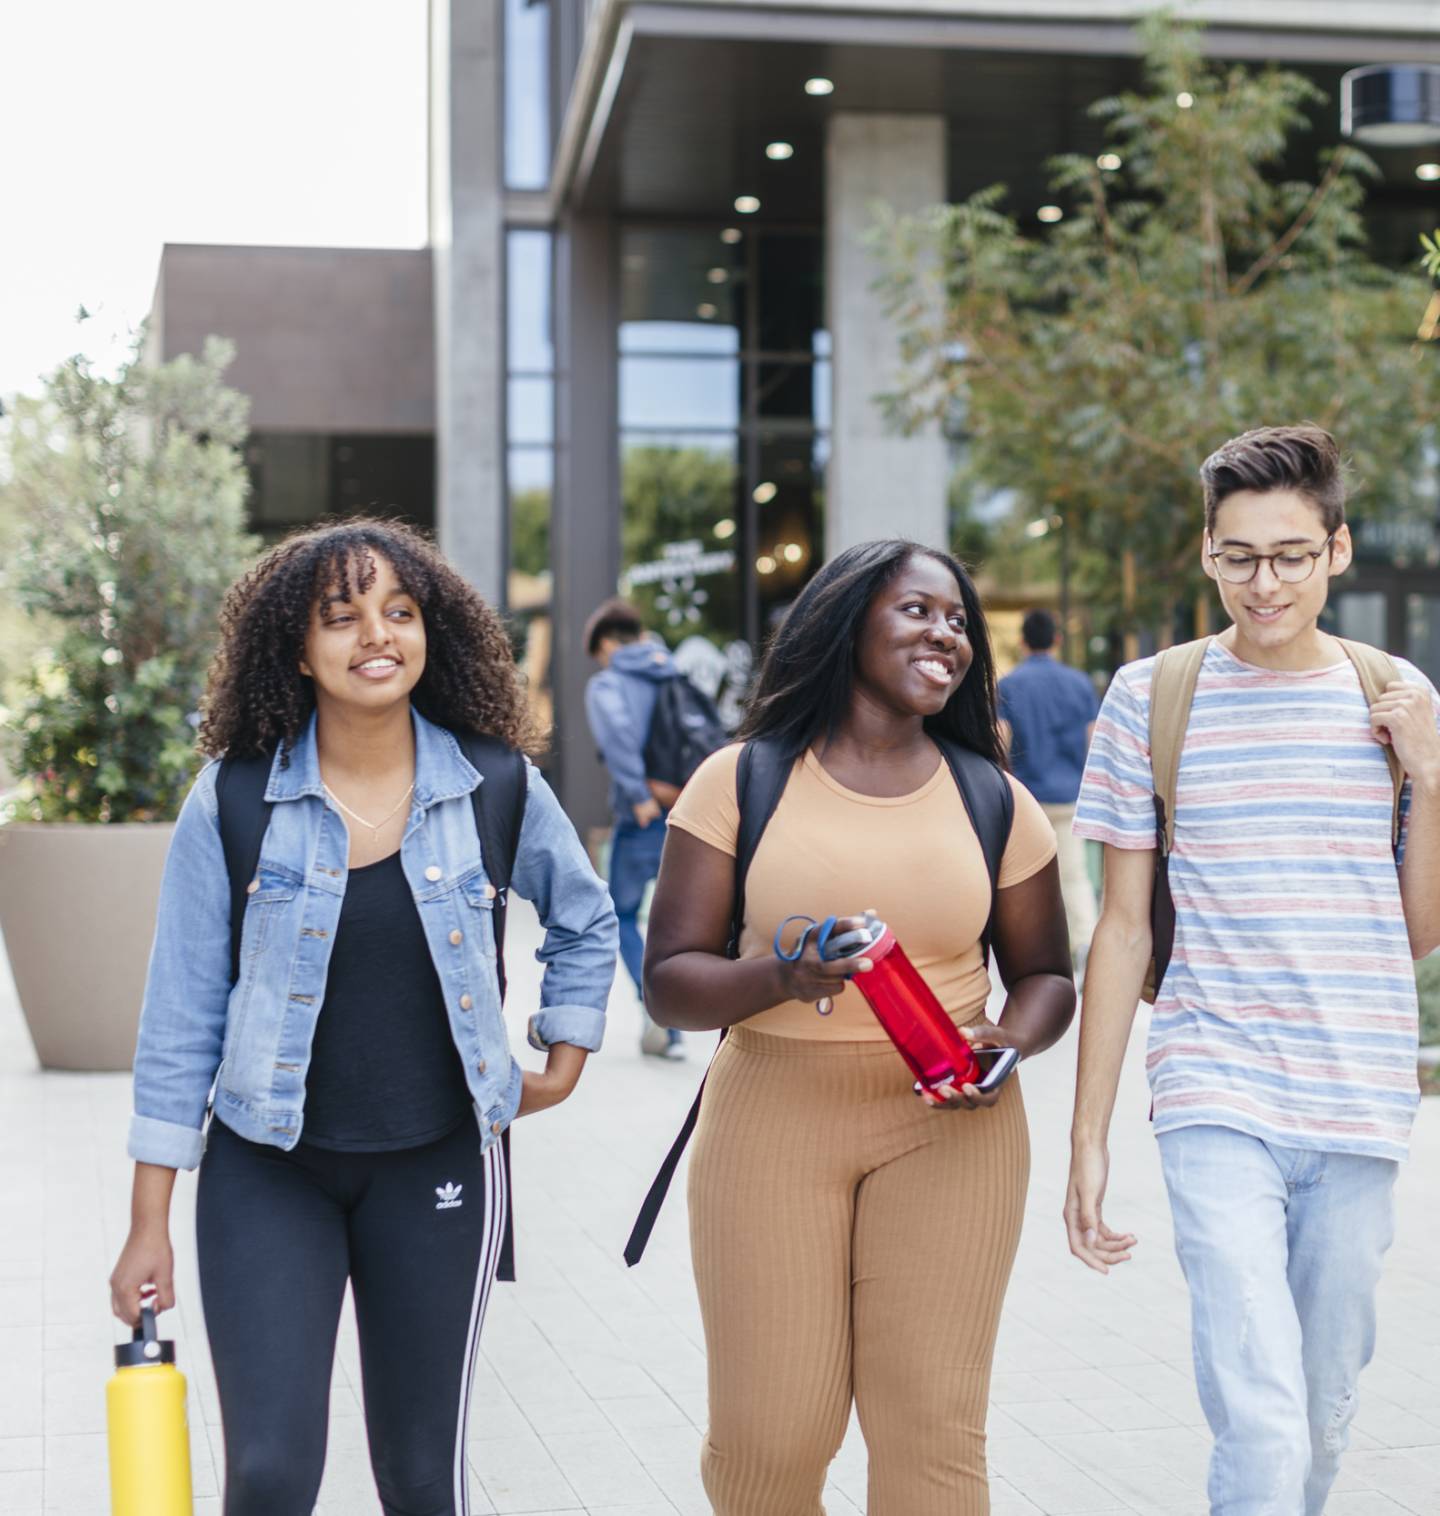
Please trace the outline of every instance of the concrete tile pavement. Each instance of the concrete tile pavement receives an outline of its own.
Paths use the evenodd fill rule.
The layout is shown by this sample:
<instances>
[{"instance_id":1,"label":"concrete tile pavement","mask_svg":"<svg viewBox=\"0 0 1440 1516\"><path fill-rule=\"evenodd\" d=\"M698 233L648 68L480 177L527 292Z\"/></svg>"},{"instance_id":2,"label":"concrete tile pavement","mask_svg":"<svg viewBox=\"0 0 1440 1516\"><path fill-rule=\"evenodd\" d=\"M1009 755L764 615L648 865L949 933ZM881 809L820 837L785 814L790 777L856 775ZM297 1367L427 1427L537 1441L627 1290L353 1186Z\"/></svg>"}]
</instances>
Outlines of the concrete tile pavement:
<instances>
[{"instance_id":1,"label":"concrete tile pavement","mask_svg":"<svg viewBox=\"0 0 1440 1516\"><path fill-rule=\"evenodd\" d=\"M611 1041L567 1106L516 1128L515 1171L520 1283L493 1293L472 1409L468 1458L475 1515L699 1516L708 1510L696 1467L705 1414L704 1348L688 1258L682 1174L643 1265L628 1271L619 1254L636 1206L692 1095L711 1039L691 1038L692 1061L674 1065L638 1057L638 1009L627 983L613 993ZM1105 1280L1068 1258L1060 1226L1074 1041L1024 1071L1034 1157L1027 1221L997 1353L989 1427L993 1516L1203 1516L1208 1437L1191 1382L1186 1308L1147 1111L1138 1041L1127 1066L1114 1129L1110 1213L1141 1238L1135 1261ZM108 1508L103 1390L117 1328L107 1313L105 1280L128 1223L128 1164L122 1151L130 1097L125 1077L40 1074L0 963L0 1513L98 1516ZM1327 1516L1433 1516L1440 1508L1440 1213L1432 1203L1440 1167L1440 1101L1426 1102L1399 1189L1400 1227L1381 1293L1379 1354L1364 1380L1355 1438ZM223 1451L194 1268L192 1176L177 1184L175 1211L179 1307L164 1320L189 1380L197 1513L218 1516ZM366 1456L355 1328L347 1307L333 1379L330 1454L318 1512L323 1516L378 1514ZM855 1516L865 1508L865 1449L853 1424L826 1489L828 1516ZM540 934L530 909L517 901L511 924L512 1010L517 1027L538 979L529 954Z\"/></svg>"}]
</instances>

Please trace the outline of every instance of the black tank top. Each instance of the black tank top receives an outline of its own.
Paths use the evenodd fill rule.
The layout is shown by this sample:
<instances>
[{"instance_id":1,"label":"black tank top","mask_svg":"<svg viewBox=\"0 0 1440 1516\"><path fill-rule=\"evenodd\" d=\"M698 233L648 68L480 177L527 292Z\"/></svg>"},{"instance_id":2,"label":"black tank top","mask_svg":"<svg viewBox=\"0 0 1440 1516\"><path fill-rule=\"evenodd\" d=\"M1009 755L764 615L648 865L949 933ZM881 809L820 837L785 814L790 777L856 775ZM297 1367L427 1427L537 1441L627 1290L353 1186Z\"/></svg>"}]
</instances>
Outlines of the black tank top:
<instances>
[{"instance_id":1,"label":"black tank top","mask_svg":"<svg viewBox=\"0 0 1440 1516\"><path fill-rule=\"evenodd\" d=\"M325 996L316 1027L306 1085L302 1141L334 1150L379 1151L416 1147L441 1138L473 1115L472 1101L447 1017L442 990L398 851L377 863L350 870L330 959Z\"/></svg>"}]
</instances>

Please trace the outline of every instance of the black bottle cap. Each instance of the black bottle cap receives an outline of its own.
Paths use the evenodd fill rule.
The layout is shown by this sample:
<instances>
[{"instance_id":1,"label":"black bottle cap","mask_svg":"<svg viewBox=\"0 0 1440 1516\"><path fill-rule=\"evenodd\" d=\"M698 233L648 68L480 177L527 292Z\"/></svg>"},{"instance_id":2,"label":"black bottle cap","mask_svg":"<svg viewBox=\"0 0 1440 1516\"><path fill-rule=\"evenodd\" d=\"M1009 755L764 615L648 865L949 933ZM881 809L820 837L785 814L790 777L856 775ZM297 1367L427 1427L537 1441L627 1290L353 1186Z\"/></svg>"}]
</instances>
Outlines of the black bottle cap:
<instances>
[{"instance_id":1,"label":"black bottle cap","mask_svg":"<svg viewBox=\"0 0 1440 1516\"><path fill-rule=\"evenodd\" d=\"M175 1363L175 1343L171 1340L158 1339L155 1311L150 1305L141 1308L141 1324L135 1328L132 1342L117 1344L114 1350L116 1368Z\"/></svg>"}]
</instances>

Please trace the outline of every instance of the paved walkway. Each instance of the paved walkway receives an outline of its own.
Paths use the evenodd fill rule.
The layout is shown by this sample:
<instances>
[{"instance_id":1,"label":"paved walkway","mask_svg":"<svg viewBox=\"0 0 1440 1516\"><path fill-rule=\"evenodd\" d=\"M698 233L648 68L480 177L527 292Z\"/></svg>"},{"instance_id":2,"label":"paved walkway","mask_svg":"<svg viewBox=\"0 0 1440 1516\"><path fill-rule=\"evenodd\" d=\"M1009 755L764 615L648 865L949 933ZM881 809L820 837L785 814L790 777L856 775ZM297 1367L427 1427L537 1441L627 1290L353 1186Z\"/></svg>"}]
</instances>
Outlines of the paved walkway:
<instances>
[{"instance_id":1,"label":"paved walkway","mask_svg":"<svg viewBox=\"0 0 1440 1516\"><path fill-rule=\"evenodd\" d=\"M628 1272L618 1254L639 1197L690 1100L709 1039L696 1039L688 1066L639 1059L637 1006L625 985L612 998L612 1040L567 1106L518 1127L515 1153L521 1283L493 1294L468 1446L476 1513L699 1516L708 1510L696 1468L706 1402L703 1349L686 1241L682 1181L642 1267ZM1110 1214L1142 1239L1134 1261L1106 1280L1068 1258L1060 1225L1074 1041L1024 1072L1035 1154L1027 1223L998 1352L989 1432L994 1516L1202 1516L1208 1438L1191 1384L1184 1290L1175 1262L1138 1057L1130 1058L1117 1112ZM125 1077L39 1074L2 960L0 967L0 1511L98 1516L107 1510L103 1387L118 1326L108 1317L105 1278L127 1227L129 1169L122 1151L129 1099ZM1440 1494L1440 1099L1426 1102L1399 1192L1400 1230L1382 1288L1379 1356L1365 1378L1355 1440L1327 1516L1436 1516ZM193 1176L182 1176L175 1205L179 1307L164 1320L190 1381L197 1512L219 1516L220 1432L200 1313L192 1242ZM335 1371L330 1456L318 1511L329 1516L378 1514L365 1456L354 1327L346 1321ZM865 1451L853 1426L826 1491L828 1516L864 1511ZM512 992L517 1022L536 981L525 947L539 936L532 915L519 903L512 917Z\"/></svg>"}]
</instances>

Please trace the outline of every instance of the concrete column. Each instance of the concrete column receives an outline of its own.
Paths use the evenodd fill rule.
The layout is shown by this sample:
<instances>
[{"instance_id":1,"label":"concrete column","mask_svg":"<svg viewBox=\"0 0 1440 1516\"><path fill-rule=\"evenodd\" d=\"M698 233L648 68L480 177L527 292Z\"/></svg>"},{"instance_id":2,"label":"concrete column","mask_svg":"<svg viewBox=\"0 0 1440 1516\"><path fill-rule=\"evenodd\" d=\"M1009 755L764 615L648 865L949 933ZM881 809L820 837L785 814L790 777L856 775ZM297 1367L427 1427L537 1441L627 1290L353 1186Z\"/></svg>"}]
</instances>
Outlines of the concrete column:
<instances>
[{"instance_id":1,"label":"concrete column","mask_svg":"<svg viewBox=\"0 0 1440 1516\"><path fill-rule=\"evenodd\" d=\"M826 481L826 549L828 557L860 540L899 534L932 546L948 546L947 513L948 455L937 425L906 437L888 430L873 397L892 387L900 362L894 327L871 288L880 268L863 241L879 202L909 213L946 199L946 142L943 116L841 113L829 118L826 151L826 242L828 323L833 345L833 448Z\"/></svg>"},{"instance_id":2,"label":"concrete column","mask_svg":"<svg viewBox=\"0 0 1440 1516\"><path fill-rule=\"evenodd\" d=\"M504 407L504 258L501 4L430 0L430 229L434 263L436 360L437 536L447 555L493 605L503 604L506 571Z\"/></svg>"},{"instance_id":3,"label":"concrete column","mask_svg":"<svg viewBox=\"0 0 1440 1516\"><path fill-rule=\"evenodd\" d=\"M620 556L617 365L618 299L614 226L607 217L570 214L557 230L555 268L557 397L556 412L556 476L551 521L553 647L552 666L555 717L554 774L565 811L582 830L608 822L607 780L588 730L583 703L584 684L595 670L581 641L584 623L595 606L616 594Z\"/></svg>"}]
</instances>

